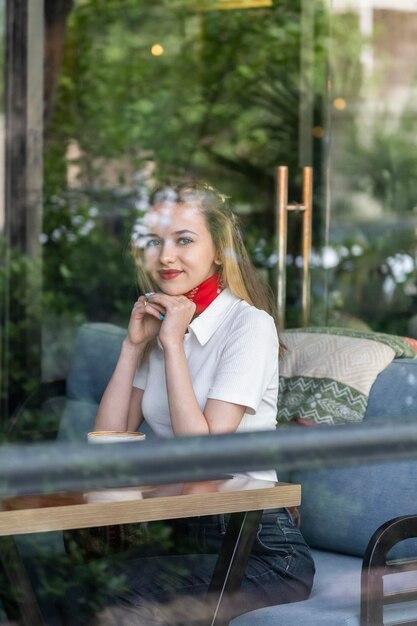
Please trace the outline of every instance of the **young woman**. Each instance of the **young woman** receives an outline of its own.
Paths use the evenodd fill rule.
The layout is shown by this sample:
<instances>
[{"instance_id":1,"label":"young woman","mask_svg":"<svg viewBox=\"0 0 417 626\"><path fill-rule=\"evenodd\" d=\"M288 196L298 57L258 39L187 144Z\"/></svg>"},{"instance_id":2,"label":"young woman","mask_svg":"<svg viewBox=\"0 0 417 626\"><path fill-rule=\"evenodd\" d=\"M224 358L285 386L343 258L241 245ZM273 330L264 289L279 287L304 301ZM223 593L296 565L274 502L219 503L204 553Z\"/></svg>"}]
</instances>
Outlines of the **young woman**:
<instances>
[{"instance_id":1,"label":"young woman","mask_svg":"<svg viewBox=\"0 0 417 626\"><path fill-rule=\"evenodd\" d=\"M144 419L156 434L164 437L226 433L256 430L275 430L278 386L278 337L269 299L256 277L243 244L237 221L224 196L206 184L184 184L155 192L150 208L136 232L135 249L139 274L145 293L135 302L118 363L100 404L95 425L96 430L137 430ZM207 590L216 557L213 551L220 547L225 527L224 516L211 516L178 521L175 530L182 538L194 538L198 554L146 558L129 564L129 590L110 613L116 611L118 623L145 624L186 624L190 613L190 596L195 603ZM309 595L314 574L314 566L307 547L287 510L279 509L264 513L238 598L230 599L230 614L236 615L259 607L305 599ZM275 471L256 472L257 477L276 481ZM185 614L178 616L178 609L185 606Z\"/></svg>"}]
</instances>

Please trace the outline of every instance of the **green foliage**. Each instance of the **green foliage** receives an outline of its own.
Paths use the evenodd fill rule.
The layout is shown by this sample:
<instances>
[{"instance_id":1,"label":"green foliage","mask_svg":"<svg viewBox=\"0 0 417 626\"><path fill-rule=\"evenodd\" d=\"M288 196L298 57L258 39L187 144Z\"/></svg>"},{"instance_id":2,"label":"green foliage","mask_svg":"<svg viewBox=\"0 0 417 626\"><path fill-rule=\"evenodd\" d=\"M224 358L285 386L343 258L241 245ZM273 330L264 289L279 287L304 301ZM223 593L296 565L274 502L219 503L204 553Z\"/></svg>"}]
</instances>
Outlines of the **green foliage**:
<instances>
[{"instance_id":1,"label":"green foliage","mask_svg":"<svg viewBox=\"0 0 417 626\"><path fill-rule=\"evenodd\" d=\"M413 334L408 322L415 313L417 290L416 284L417 256L415 236L415 220L405 219L401 222L394 220L381 223L379 228L373 223L354 228L343 227L332 231L332 246L322 251L321 255L313 255L315 286L326 284L328 291L325 295L321 290L313 291L315 318L312 323L320 325L320 318L330 325L369 329L399 335Z\"/></svg>"},{"instance_id":2,"label":"green foliage","mask_svg":"<svg viewBox=\"0 0 417 626\"><path fill-rule=\"evenodd\" d=\"M29 395L35 390L38 382L38 371L32 369L32 363L37 363L37 332L39 327L41 311L39 307L40 301L34 293L34 289L38 288L38 279L40 272L40 257L33 258L23 254L18 250L6 245L4 238L0 236L0 300L3 304L2 317L2 337L3 359L2 366L6 364L5 372L8 376L7 390L2 386L0 396L0 401L4 403L6 394L10 397L15 397L20 394ZM22 362L22 354L25 354L25 362Z\"/></svg>"},{"instance_id":3,"label":"green foliage","mask_svg":"<svg viewBox=\"0 0 417 626\"><path fill-rule=\"evenodd\" d=\"M351 177L353 189L364 192L379 202L386 213L402 214L417 210L417 152L415 148L415 138L417 134L417 123L413 114L406 112L395 129L390 129L390 120L377 119L373 127L368 128L365 140L359 124L351 135L347 148L345 160L347 173Z\"/></svg>"},{"instance_id":4,"label":"green foliage","mask_svg":"<svg viewBox=\"0 0 417 626\"><path fill-rule=\"evenodd\" d=\"M301 34L299 0L282 0L264 9L198 12L198 3L136 0L87 0L77 3L69 18L67 42L51 124L48 129L45 159L44 256L44 278L47 309L56 312L73 311L92 319L113 320L126 319L133 283L132 274L124 269L124 252L135 217L135 192L130 172L140 172L146 163L153 162L156 166L155 176L180 175L191 171L208 178L233 198L237 211L244 213L244 226L252 249L259 249L264 239L269 241L274 219L272 202L275 165L287 162L295 173L297 169L300 91L299 78ZM83 191L68 191L66 177L67 146L75 141L81 153L74 164L80 167ZM316 3L315 63L323 63L327 53L324 3ZM120 181L107 180L109 162L126 165ZM156 43L165 49L161 56L152 56L151 49ZM256 252L255 263L270 270L270 253L264 266ZM320 115L320 98L316 98L316 116ZM95 224L90 233L85 234L92 219ZM91 218L91 208L97 209L97 215ZM323 85L315 85L318 94Z\"/></svg>"},{"instance_id":5,"label":"green foliage","mask_svg":"<svg viewBox=\"0 0 417 626\"><path fill-rule=\"evenodd\" d=\"M76 138L84 151L87 171L91 174L91 160L95 157L126 157L138 165L145 155L157 162L159 175L196 169L229 185L238 199L243 197L242 189L252 199L263 185L262 171L297 153L300 32L300 2L282 1L267 9L232 11L193 12L189 3L144 3L121 0L105 3L93 0L77 6L71 15L64 70L61 75L53 125L48 134L50 142L59 144L64 151L67 140ZM291 134L291 142L270 144L268 133L271 117L275 119L275 127L283 125ZM165 52L160 56L151 56L151 46L156 43L162 45ZM316 46L319 57L324 55L323 36L318 33ZM273 82L285 108L274 106ZM234 172L242 175L230 183Z\"/></svg>"},{"instance_id":6,"label":"green foliage","mask_svg":"<svg viewBox=\"0 0 417 626\"><path fill-rule=\"evenodd\" d=\"M71 192L46 198L43 240L44 264L44 308L46 313L53 312L63 314L82 312L85 318L103 321L125 321L128 317L135 295L135 270L129 253L130 247L130 235L136 214L131 202L131 198L104 191L93 193Z\"/></svg>"},{"instance_id":7,"label":"green foliage","mask_svg":"<svg viewBox=\"0 0 417 626\"><path fill-rule=\"evenodd\" d=\"M138 192L131 177L151 161L156 167L155 177L192 171L209 178L232 198L241 217L249 249L255 263L273 285L275 266L273 230L273 168L280 163L289 164L292 175L298 170L300 106L307 95L313 99L313 124L323 126L323 98L329 50L329 13L325 2L314 3L314 61L313 94L310 85L300 88L300 51L304 45L300 1L276 0L269 9L198 12L199 3L134 0L85 0L76 3L68 21L68 36L51 125L48 129L45 159L44 258L44 309L52 314L125 323L134 297L134 272L126 255L130 232L135 220ZM337 192L332 219L340 225L340 216L354 214L353 188L377 200L387 212L407 211L416 204L414 197L416 164L411 113L404 116L399 129L379 126L366 130L353 124L338 167L349 180L349 194ZM331 310L333 315L345 312L383 330L409 315L413 300L407 293L409 283L395 283L393 299L384 292L390 270L385 275L386 259L400 252L411 251L396 240L388 247L366 234L368 252L341 258L336 268L315 267L313 271L313 300L319 324ZM333 47L332 54L333 96L344 96L351 108L361 100L363 80L361 58L362 42L357 13L331 15ZM314 242L319 243L321 235L321 161L320 140L315 140L315 197ZM300 271L295 262L288 270L288 305L294 309L294 324L300 309ZM70 142L78 145L81 152L74 163L82 172L78 190L67 188L67 149ZM119 180L108 179L109 163L123 164ZM294 176L289 196L298 197L299 182ZM155 43L163 47L163 54L155 57L150 52ZM350 249L349 232L338 244ZM297 226L289 239L299 241ZM372 299L382 303L376 312ZM290 252L296 260L296 244Z\"/></svg>"},{"instance_id":8,"label":"green foliage","mask_svg":"<svg viewBox=\"0 0 417 626\"><path fill-rule=\"evenodd\" d=\"M124 542L112 548L107 540L109 529L102 527L64 532L65 553L57 552L57 547L51 536L43 541L39 536L33 535L26 538L29 550L36 553L35 571L37 591L44 602L53 604L64 602L74 623L82 623L89 616L104 609L110 597L115 597L130 589L127 569L129 550L135 550L135 558L158 554L161 555L176 552L178 546L173 534L173 530L170 524L165 522L151 522L153 523L131 524L113 528L117 536L119 529L125 538ZM185 552L190 546L184 546Z\"/></svg>"},{"instance_id":9,"label":"green foliage","mask_svg":"<svg viewBox=\"0 0 417 626\"><path fill-rule=\"evenodd\" d=\"M198 3L133 0L88 0L77 3L69 19L67 46L45 156L46 185L44 270L49 310L63 313L68 310L91 319L126 320L133 290L133 271L126 271L125 256L130 229L135 220L135 189L126 167L118 182L108 180L106 162L127 163L133 172L142 172L145 162L156 164L156 177L193 171L204 175L231 196L242 219L246 239L255 263L273 285L276 264L273 208L273 168L280 163L288 164L293 175L298 170L299 110L305 94L300 86L300 51L303 45L300 2L282 0L265 9L197 12ZM362 118L354 113L354 104L360 105L364 82L361 59L362 42L357 13L331 15L333 97L343 96L354 116L347 140L339 142L336 166L350 186L347 192L336 189L332 220L336 227L334 246L348 249L333 268L313 267L313 302L318 324L333 317L371 325L375 329L405 332L406 319L413 313L413 271L400 283L386 260L398 254L413 254L413 238L404 241L400 229L379 234L346 227L355 217L357 191L379 203L386 216L410 211L415 205L416 164L412 110L406 111L397 128L382 118L364 132ZM313 124L323 126L323 78L327 75L329 15L325 3L317 2L314 11ZM66 152L69 141L79 144L83 190L68 192L66 182ZM296 245L292 244L293 263L288 268L288 304L293 310L293 324L297 324L300 305L300 277ZM315 140L315 201L314 240L317 246L321 236L321 161L320 140ZM98 210L91 233L85 235L91 207ZM360 256L351 253L352 245L367 241ZM297 198L299 183L294 176L289 196ZM152 56L151 48L156 43L164 48L162 56ZM297 225L290 234L290 241L299 241ZM336 130L338 111L334 111Z\"/></svg>"},{"instance_id":10,"label":"green foliage","mask_svg":"<svg viewBox=\"0 0 417 626\"><path fill-rule=\"evenodd\" d=\"M347 135L339 140L340 144L337 167L340 179L347 182L336 189L330 237L333 247L338 250L339 261L331 269L327 278L329 287L329 308L336 317L344 311L368 324L372 329L402 335L415 334L411 321L415 313L417 290L417 241L416 237L417 187L417 154L415 146L417 127L414 102L412 100L397 119L388 107L370 119L359 114L353 119Z\"/></svg>"},{"instance_id":11,"label":"green foliage","mask_svg":"<svg viewBox=\"0 0 417 626\"><path fill-rule=\"evenodd\" d=\"M84 550L74 541L68 541L66 545L67 554L57 554L53 542L41 544L36 536L32 541L37 555L35 567L38 592L43 601L53 604L63 601L69 605L66 610L71 612L72 620L76 621L103 609L109 596L121 593L128 588L128 582L126 576L117 572L124 561L124 555L116 554L98 559L87 559Z\"/></svg>"}]
</instances>

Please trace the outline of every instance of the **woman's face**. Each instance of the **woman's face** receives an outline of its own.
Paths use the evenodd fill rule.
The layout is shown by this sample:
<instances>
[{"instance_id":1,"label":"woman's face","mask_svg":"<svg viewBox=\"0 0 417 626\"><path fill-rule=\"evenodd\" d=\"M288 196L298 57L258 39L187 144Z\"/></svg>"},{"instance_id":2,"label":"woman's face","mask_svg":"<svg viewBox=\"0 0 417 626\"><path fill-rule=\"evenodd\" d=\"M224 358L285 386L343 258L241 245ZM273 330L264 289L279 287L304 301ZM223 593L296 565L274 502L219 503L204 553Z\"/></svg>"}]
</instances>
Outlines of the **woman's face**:
<instances>
[{"instance_id":1,"label":"woman's face","mask_svg":"<svg viewBox=\"0 0 417 626\"><path fill-rule=\"evenodd\" d=\"M181 295L191 290L215 273L218 268L215 262L217 257L215 248L203 214L194 206L190 203L180 204L166 202L153 208L144 218L144 228L140 238L144 251L144 259L146 268L153 280L163 292L169 295Z\"/></svg>"}]
</instances>

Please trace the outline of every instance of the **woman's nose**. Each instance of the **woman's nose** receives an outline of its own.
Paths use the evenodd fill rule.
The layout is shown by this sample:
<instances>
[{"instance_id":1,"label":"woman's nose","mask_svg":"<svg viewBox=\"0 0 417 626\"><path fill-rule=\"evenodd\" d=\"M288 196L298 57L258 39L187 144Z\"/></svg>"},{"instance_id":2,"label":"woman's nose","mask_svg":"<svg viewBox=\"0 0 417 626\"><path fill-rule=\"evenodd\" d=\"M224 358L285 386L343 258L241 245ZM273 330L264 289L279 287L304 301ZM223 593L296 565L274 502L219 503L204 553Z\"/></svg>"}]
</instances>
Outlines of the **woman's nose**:
<instances>
[{"instance_id":1,"label":"woman's nose","mask_svg":"<svg viewBox=\"0 0 417 626\"><path fill-rule=\"evenodd\" d=\"M171 241L165 241L162 245L160 251L160 262L163 264L168 264L174 262L176 257L175 247Z\"/></svg>"}]
</instances>

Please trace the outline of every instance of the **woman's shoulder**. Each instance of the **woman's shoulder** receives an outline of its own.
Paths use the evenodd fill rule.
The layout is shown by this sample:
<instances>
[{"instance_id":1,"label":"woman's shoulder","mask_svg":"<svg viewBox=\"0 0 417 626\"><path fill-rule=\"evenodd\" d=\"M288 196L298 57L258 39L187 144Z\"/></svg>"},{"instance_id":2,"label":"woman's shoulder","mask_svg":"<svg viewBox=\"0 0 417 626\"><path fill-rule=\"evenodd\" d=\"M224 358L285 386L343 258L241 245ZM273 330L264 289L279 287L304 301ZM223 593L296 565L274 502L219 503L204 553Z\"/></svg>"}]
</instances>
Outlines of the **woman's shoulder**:
<instances>
[{"instance_id":1,"label":"woman's shoulder","mask_svg":"<svg viewBox=\"0 0 417 626\"><path fill-rule=\"evenodd\" d=\"M236 307L236 312L243 317L256 320L264 320L265 323L271 323L275 325L274 319L268 312L263 309L258 308L244 300L238 299Z\"/></svg>"},{"instance_id":2,"label":"woman's shoulder","mask_svg":"<svg viewBox=\"0 0 417 626\"><path fill-rule=\"evenodd\" d=\"M274 318L266 311L256 307L243 300L238 300L234 309L234 325L252 327L257 329L258 331L270 334L276 337L277 333L276 324Z\"/></svg>"}]
</instances>

